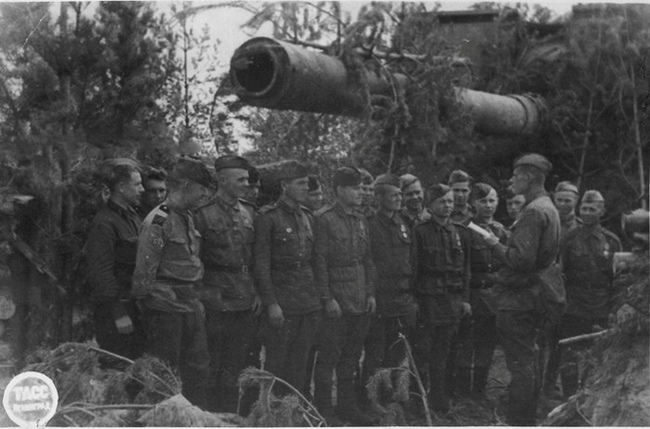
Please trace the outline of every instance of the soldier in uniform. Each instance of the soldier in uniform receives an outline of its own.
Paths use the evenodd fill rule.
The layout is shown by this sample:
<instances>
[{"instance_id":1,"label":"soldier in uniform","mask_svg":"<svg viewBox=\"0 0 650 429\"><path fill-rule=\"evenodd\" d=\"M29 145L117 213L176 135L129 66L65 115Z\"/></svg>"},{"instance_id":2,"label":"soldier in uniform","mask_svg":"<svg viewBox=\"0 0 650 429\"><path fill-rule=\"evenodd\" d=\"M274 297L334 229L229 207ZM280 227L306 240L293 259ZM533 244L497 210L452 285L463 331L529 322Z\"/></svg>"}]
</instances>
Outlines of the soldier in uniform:
<instances>
[{"instance_id":1,"label":"soldier in uniform","mask_svg":"<svg viewBox=\"0 0 650 429\"><path fill-rule=\"evenodd\" d=\"M369 378L380 368L397 367L406 354L404 343L399 338L399 334L410 335L410 331L415 324L416 306L411 289L412 274L410 257L411 243L411 231L399 215L402 198L399 178L391 174L384 174L377 178L374 185L375 194L379 204L378 212L369 220L372 259L377 271L375 286L377 312L371 319L370 329L365 344L365 355L362 373L362 384L364 393Z\"/></svg>"},{"instance_id":2,"label":"soldier in uniform","mask_svg":"<svg viewBox=\"0 0 650 429\"><path fill-rule=\"evenodd\" d=\"M313 175L309 175L308 178L309 189L308 192L308 196L304 204L314 213L322 208L325 204L322 187L318 177Z\"/></svg>"},{"instance_id":3,"label":"soldier in uniform","mask_svg":"<svg viewBox=\"0 0 650 429\"><path fill-rule=\"evenodd\" d=\"M326 318L319 341L315 375L315 404L332 425L333 418L332 393L332 379L335 368L337 377L337 410L340 417L356 425L366 425L372 422L359 410L354 383L360 357L368 329L368 315L374 313L376 305L373 286L374 268L372 263L367 219L357 211L361 204L361 174L354 168L344 167L336 170L333 179L333 188L336 194L336 199L333 205L325 207L317 213L315 223L315 242L314 249L315 259L314 272L319 290L325 293L321 298L324 305Z\"/></svg>"},{"instance_id":4,"label":"soldier in uniform","mask_svg":"<svg viewBox=\"0 0 650 429\"><path fill-rule=\"evenodd\" d=\"M562 351L559 345L560 335L560 328L558 323L548 328L545 337L540 339L540 355L543 359L548 354L545 365L543 384L543 393L546 399L556 400L563 399L557 387L557 381ZM577 217L575 212L579 195L578 188L572 183L568 181L563 181L557 184L553 197L555 205L559 212L561 225L561 240L566 234L579 226L582 221Z\"/></svg>"},{"instance_id":5,"label":"soldier in uniform","mask_svg":"<svg viewBox=\"0 0 650 429\"><path fill-rule=\"evenodd\" d=\"M486 240L496 257L503 262L504 268L499 271L499 281L494 288L497 310L497 330L499 341L504 350L508 369L512 377L509 387L509 397L506 423L517 426L534 426L540 383L540 372L537 339L543 322L550 316L550 300L542 297L553 295L559 303L564 298L564 288L560 269L555 263L559 252L560 229L559 213L544 190L545 179L552 168L551 162L539 154L526 154L516 159L513 166L514 171L511 185L513 192L524 195L527 202L506 245L500 243L500 238L493 234Z\"/></svg>"},{"instance_id":6,"label":"soldier in uniform","mask_svg":"<svg viewBox=\"0 0 650 429\"><path fill-rule=\"evenodd\" d=\"M419 179L415 176L411 174L405 174L400 177L400 185L402 190L404 207L400 210L400 215L406 224L411 230L418 224L430 219L431 215L424 205L424 194L422 185Z\"/></svg>"},{"instance_id":7,"label":"soldier in uniform","mask_svg":"<svg viewBox=\"0 0 650 429\"><path fill-rule=\"evenodd\" d=\"M139 238L132 293L145 313L147 333L146 352L167 361L172 367L180 372L184 395L192 404L206 408L206 383L209 367L204 311L194 286L203 277L203 267L199 257L201 236L195 228L192 211L208 196L212 182L208 169L202 162L188 158L179 158L169 178L170 191L165 202L154 209L143 222Z\"/></svg>"},{"instance_id":8,"label":"soldier in uniform","mask_svg":"<svg viewBox=\"0 0 650 429\"><path fill-rule=\"evenodd\" d=\"M258 169L254 166L250 166L249 170L248 187L243 199L247 201L254 206L258 208L257 202L260 192L260 174Z\"/></svg>"},{"instance_id":9,"label":"soldier in uniform","mask_svg":"<svg viewBox=\"0 0 650 429\"><path fill-rule=\"evenodd\" d=\"M518 218L520 212L525 204L525 196L515 194L508 188L506 197L507 211L509 216L512 221L511 228Z\"/></svg>"},{"instance_id":10,"label":"soldier in uniform","mask_svg":"<svg viewBox=\"0 0 650 429\"><path fill-rule=\"evenodd\" d=\"M238 378L246 363L248 352L256 330L256 317L261 310L261 301L255 287L252 269L254 233L254 206L242 199L247 191L250 165L243 157L227 155L215 160L215 170L217 175L218 189L213 199L196 212L196 226L205 241L200 255L205 267L205 273L200 291L200 297L206 309L206 326L211 362L210 388L217 396L217 409L224 412L236 412L238 399Z\"/></svg>"},{"instance_id":11,"label":"soldier in uniform","mask_svg":"<svg viewBox=\"0 0 650 429\"><path fill-rule=\"evenodd\" d=\"M313 221L312 214L302 203L306 200L308 189L307 167L296 161L288 161L283 167L279 177L282 193L278 201L271 205L263 207L255 225L255 274L261 293L266 313L262 323L261 334L266 351L266 364L265 369L286 381L300 391L305 385L308 353L313 343L322 318L321 297L327 295L327 290L317 290L312 268L314 235L312 228Z\"/></svg>"},{"instance_id":12,"label":"soldier in uniform","mask_svg":"<svg viewBox=\"0 0 650 429\"><path fill-rule=\"evenodd\" d=\"M461 394L482 396L485 390L489 371L496 344L496 311L493 300L492 288L496 283L496 272L501 268L502 262L495 258L491 250L478 233L472 231L471 250L470 255L471 265L470 302L472 310L472 316L461 321L459 332L459 346L457 366L456 386ZM504 226L493 218L497 208L499 199L495 189L486 183L478 183L473 185L471 192L471 202L475 213L472 222L496 235L502 244L507 242L508 233Z\"/></svg>"},{"instance_id":13,"label":"soldier in uniform","mask_svg":"<svg viewBox=\"0 0 650 429\"><path fill-rule=\"evenodd\" d=\"M443 184L437 184L427 188L426 194L427 205L432 215L431 219L415 227L412 261L415 279L414 289L419 308L420 316L415 329L414 352L417 365L424 382L429 384L429 400L433 409L443 413L449 411L449 397L446 389L447 365L452 338L457 331L461 317L471 315L471 307L469 302L470 260L470 239L469 232L465 227L450 220L454 198L450 187Z\"/></svg>"},{"instance_id":14,"label":"soldier in uniform","mask_svg":"<svg viewBox=\"0 0 650 429\"><path fill-rule=\"evenodd\" d=\"M374 178L367 170L363 169L359 169L362 176L362 182L361 186L362 196L362 201L360 209L361 213L368 219L373 216L375 211L374 202L374 197L373 184Z\"/></svg>"},{"instance_id":15,"label":"soldier in uniform","mask_svg":"<svg viewBox=\"0 0 650 429\"><path fill-rule=\"evenodd\" d=\"M561 222L561 237L564 237L568 232L577 227L580 221L575 212L579 196L578 188L572 183L568 181L562 181L556 186L553 198L556 207L559 213Z\"/></svg>"},{"instance_id":16,"label":"soldier in uniform","mask_svg":"<svg viewBox=\"0 0 650 429\"><path fill-rule=\"evenodd\" d=\"M157 206L163 202L167 195L167 184L166 186L167 173L162 169L157 169L153 167L147 167L145 171L142 182L144 188L144 192L141 199L140 212L143 219Z\"/></svg>"},{"instance_id":17,"label":"soldier in uniform","mask_svg":"<svg viewBox=\"0 0 650 429\"><path fill-rule=\"evenodd\" d=\"M471 209L469 203L471 181L471 177L465 172L461 170L454 170L450 175L448 184L451 188L454 196L454 205L450 219L454 222L459 223L466 226L470 221L472 217Z\"/></svg>"},{"instance_id":18,"label":"soldier in uniform","mask_svg":"<svg viewBox=\"0 0 650 429\"><path fill-rule=\"evenodd\" d=\"M140 314L131 296L132 278L136 262L137 241L140 220L135 209L139 204L143 190L140 172L132 165L126 164L110 165L106 184L110 192L109 201L93 219L85 247L85 257L90 288L90 298L94 305L95 334L101 348L131 359L136 359L141 355L144 335Z\"/></svg>"},{"instance_id":19,"label":"soldier in uniform","mask_svg":"<svg viewBox=\"0 0 650 429\"><path fill-rule=\"evenodd\" d=\"M622 249L621 242L617 236L600 225L600 220L605 211L605 202L599 191L589 189L583 196L579 210L583 223L567 233L562 241L560 253L563 270L566 280L567 310L560 325L560 338L567 338L583 334L592 333L594 329L606 329L617 291L613 284L613 255ZM563 394L568 397L574 394L579 387L578 354L581 350L581 344L569 346L564 352L564 357L560 369Z\"/></svg>"}]
</instances>

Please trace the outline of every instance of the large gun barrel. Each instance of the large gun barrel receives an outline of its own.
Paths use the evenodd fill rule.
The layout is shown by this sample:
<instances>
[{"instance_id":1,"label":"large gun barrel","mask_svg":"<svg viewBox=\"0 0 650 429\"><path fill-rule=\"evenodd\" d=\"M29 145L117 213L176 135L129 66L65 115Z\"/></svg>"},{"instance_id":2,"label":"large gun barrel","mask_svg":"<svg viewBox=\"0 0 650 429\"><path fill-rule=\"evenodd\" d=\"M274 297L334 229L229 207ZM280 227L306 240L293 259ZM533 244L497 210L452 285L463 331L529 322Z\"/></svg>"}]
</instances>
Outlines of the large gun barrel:
<instances>
[{"instance_id":1,"label":"large gun barrel","mask_svg":"<svg viewBox=\"0 0 650 429\"><path fill-rule=\"evenodd\" d=\"M351 79L343 63L337 58L274 39L261 37L251 39L240 46L235 52L231 60L230 75L236 93L243 102L253 106L282 110L290 110L360 117L365 113L365 105L358 79ZM543 124L547 107L543 99L530 95L499 95L455 87L457 101L468 109L478 131L494 134L530 134L536 132ZM364 71L363 81L367 82L370 94L385 94L391 90L392 84L388 76L369 71ZM404 84L408 79L405 75L394 74L392 78Z\"/></svg>"}]
</instances>

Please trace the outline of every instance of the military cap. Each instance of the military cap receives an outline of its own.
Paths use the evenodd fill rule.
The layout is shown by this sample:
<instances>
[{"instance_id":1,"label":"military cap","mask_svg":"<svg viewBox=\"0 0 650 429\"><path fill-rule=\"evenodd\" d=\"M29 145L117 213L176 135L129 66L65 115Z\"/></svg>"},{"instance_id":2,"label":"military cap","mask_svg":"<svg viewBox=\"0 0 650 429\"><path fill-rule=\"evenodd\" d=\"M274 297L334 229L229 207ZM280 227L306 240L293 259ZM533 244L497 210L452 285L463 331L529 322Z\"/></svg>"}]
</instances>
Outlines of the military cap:
<instances>
[{"instance_id":1,"label":"military cap","mask_svg":"<svg viewBox=\"0 0 650 429\"><path fill-rule=\"evenodd\" d=\"M381 185L388 185L400 188L400 178L393 174L388 173L390 174L383 174L378 176L374 182L374 186Z\"/></svg>"},{"instance_id":2,"label":"military cap","mask_svg":"<svg viewBox=\"0 0 650 429\"><path fill-rule=\"evenodd\" d=\"M281 166L278 173L278 180L292 180L300 178L308 177L308 170L306 166L298 161L294 160L286 160Z\"/></svg>"},{"instance_id":3,"label":"military cap","mask_svg":"<svg viewBox=\"0 0 650 429\"><path fill-rule=\"evenodd\" d=\"M431 203L440 198L446 195L451 191L450 187L442 183L432 185L427 188L427 193L426 191L428 202Z\"/></svg>"},{"instance_id":4,"label":"military cap","mask_svg":"<svg viewBox=\"0 0 650 429\"><path fill-rule=\"evenodd\" d=\"M494 188L488 184L484 183L477 183L472 186L471 195L474 200L479 200L484 198L488 196L492 191L496 192Z\"/></svg>"},{"instance_id":5,"label":"military cap","mask_svg":"<svg viewBox=\"0 0 650 429\"><path fill-rule=\"evenodd\" d=\"M470 182L471 180L471 176L470 176L465 172L461 170L453 170L449 177L448 184L451 185L457 183L461 183Z\"/></svg>"},{"instance_id":6,"label":"military cap","mask_svg":"<svg viewBox=\"0 0 650 429\"><path fill-rule=\"evenodd\" d=\"M236 169L243 169L249 171L251 167L248 161L244 158L239 156L233 155L226 155L216 159L214 163L215 171L218 172L222 170L231 168Z\"/></svg>"},{"instance_id":7,"label":"military cap","mask_svg":"<svg viewBox=\"0 0 650 429\"><path fill-rule=\"evenodd\" d=\"M362 180L361 174L357 168L351 167L342 167L337 169L334 173L333 180L333 188L335 189L339 186L345 187L356 186L360 185Z\"/></svg>"},{"instance_id":8,"label":"military cap","mask_svg":"<svg viewBox=\"0 0 650 429\"><path fill-rule=\"evenodd\" d=\"M528 165L533 166L537 168L545 175L551 172L553 167L550 161L545 157L539 154L535 153L529 153L521 156L516 159L513 164L513 170L521 166Z\"/></svg>"},{"instance_id":9,"label":"military cap","mask_svg":"<svg viewBox=\"0 0 650 429\"><path fill-rule=\"evenodd\" d=\"M605 201L602 195L599 191L595 190L586 190L582 198L581 203L604 203Z\"/></svg>"},{"instance_id":10,"label":"military cap","mask_svg":"<svg viewBox=\"0 0 650 429\"><path fill-rule=\"evenodd\" d=\"M401 175L400 177L401 189L403 190L407 188L420 180L417 177L412 174L408 173Z\"/></svg>"},{"instance_id":11,"label":"military cap","mask_svg":"<svg viewBox=\"0 0 650 429\"><path fill-rule=\"evenodd\" d=\"M374 179L372 175L366 170L362 168L358 169L360 173L362 178L361 183L364 185L368 185L372 184Z\"/></svg>"},{"instance_id":12,"label":"military cap","mask_svg":"<svg viewBox=\"0 0 650 429\"><path fill-rule=\"evenodd\" d=\"M206 165L199 160L188 157L180 157L177 161L172 170L171 176L177 179L181 179L190 180L209 188L213 188L214 184L212 177Z\"/></svg>"},{"instance_id":13,"label":"military cap","mask_svg":"<svg viewBox=\"0 0 650 429\"><path fill-rule=\"evenodd\" d=\"M309 189L307 189L311 192L312 191L318 190L321 186L319 179L315 176L313 175L309 175L308 178L308 183Z\"/></svg>"},{"instance_id":14,"label":"military cap","mask_svg":"<svg viewBox=\"0 0 650 429\"><path fill-rule=\"evenodd\" d=\"M259 171L256 167L252 166L249 166L248 171L249 175L248 177L248 181L249 185L259 185L260 179L260 175Z\"/></svg>"},{"instance_id":15,"label":"military cap","mask_svg":"<svg viewBox=\"0 0 650 429\"><path fill-rule=\"evenodd\" d=\"M563 181L558 183L555 189L555 192L572 192L576 194L576 195L580 195L577 187L572 183L568 181Z\"/></svg>"}]
</instances>

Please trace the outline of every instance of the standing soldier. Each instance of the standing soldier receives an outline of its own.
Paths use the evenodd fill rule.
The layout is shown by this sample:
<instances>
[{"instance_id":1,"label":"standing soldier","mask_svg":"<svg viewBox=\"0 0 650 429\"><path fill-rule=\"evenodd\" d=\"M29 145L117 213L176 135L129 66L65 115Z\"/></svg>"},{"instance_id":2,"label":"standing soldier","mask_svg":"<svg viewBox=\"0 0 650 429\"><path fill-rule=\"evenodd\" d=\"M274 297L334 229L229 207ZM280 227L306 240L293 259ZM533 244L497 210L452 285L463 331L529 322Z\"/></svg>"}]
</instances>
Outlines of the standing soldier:
<instances>
[{"instance_id":1,"label":"standing soldier","mask_svg":"<svg viewBox=\"0 0 650 429\"><path fill-rule=\"evenodd\" d=\"M360 209L361 213L368 219L373 216L375 211L374 202L373 182L374 180L373 176L365 169L359 169L362 177L361 189L362 195L362 201Z\"/></svg>"},{"instance_id":2,"label":"standing soldier","mask_svg":"<svg viewBox=\"0 0 650 429\"><path fill-rule=\"evenodd\" d=\"M243 199L247 201L257 209L258 206L257 203L260 192L260 173L258 169L254 166L250 166L249 169L248 187Z\"/></svg>"},{"instance_id":3,"label":"standing soldier","mask_svg":"<svg viewBox=\"0 0 650 429\"><path fill-rule=\"evenodd\" d=\"M472 312L471 318L462 319L459 333L464 331L466 335L459 334L459 346L457 375L456 380L460 393L467 395L473 394L480 396L484 394L496 344L496 311L493 298L492 288L496 283L496 272L501 268L502 262L495 258L492 251L477 232L472 232L470 260L471 264L470 301ZM475 214L471 221L496 235L501 243L506 243L508 234L504 226L493 218L497 208L499 199L495 189L484 183L478 183L472 186L471 199Z\"/></svg>"},{"instance_id":4,"label":"standing soldier","mask_svg":"<svg viewBox=\"0 0 650 429\"><path fill-rule=\"evenodd\" d=\"M215 160L218 188L216 195L210 202L197 211L196 225L204 240L201 257L205 267L205 273L200 291L200 297L206 308L206 327L211 361L210 390L215 389L219 411L236 413L238 400L238 377L245 366L250 345L256 332L256 317L261 309L261 302L255 288L252 270L254 233L254 206L242 199L248 190L249 164L243 157L227 155Z\"/></svg>"},{"instance_id":5,"label":"standing soldier","mask_svg":"<svg viewBox=\"0 0 650 429\"><path fill-rule=\"evenodd\" d=\"M141 317L134 301L131 296L132 278L136 262L137 241L140 220L135 209L139 204L143 190L140 173L133 165L119 164L108 167L107 186L111 193L107 203L93 220L85 247L85 256L88 272L88 279L91 290L91 299L94 305L95 334L100 347L106 350L131 359L137 359L142 354L143 336Z\"/></svg>"},{"instance_id":6,"label":"standing soldier","mask_svg":"<svg viewBox=\"0 0 650 429\"><path fill-rule=\"evenodd\" d=\"M606 329L616 294L613 283L613 254L621 251L621 242L617 236L600 225L600 220L605 211L605 202L599 191L589 189L583 196L580 207L581 224L566 234L561 245L561 260L566 280L567 310L560 325L560 338L566 338L591 333L595 327ZM578 366L578 353L582 347L578 346L567 348L560 370L563 393L566 398L573 395L579 387Z\"/></svg>"},{"instance_id":7,"label":"standing soldier","mask_svg":"<svg viewBox=\"0 0 650 429\"><path fill-rule=\"evenodd\" d=\"M470 241L469 232L465 227L450 220L454 199L452 190L445 184L437 184L427 188L426 196L427 205L432 215L431 219L417 226L414 231L413 268L415 277L414 290L419 307L420 315L415 331L415 357L421 377L429 386L429 399L433 409L444 413L449 410L449 399L446 388L447 372L447 364L452 339L457 330L461 317L472 314L469 299L470 261Z\"/></svg>"},{"instance_id":8,"label":"standing soldier","mask_svg":"<svg viewBox=\"0 0 650 429\"><path fill-rule=\"evenodd\" d=\"M323 207L325 203L321 184L317 176L309 175L308 177L309 185L308 196L304 204L308 208L314 213L315 213Z\"/></svg>"},{"instance_id":9,"label":"standing soldier","mask_svg":"<svg viewBox=\"0 0 650 429\"><path fill-rule=\"evenodd\" d=\"M300 391L305 387L308 354L321 322L321 297L327 295L327 291L318 291L312 270L313 248L312 213L301 204L306 200L308 189L307 167L296 161L288 161L283 167L279 177L282 194L276 203L263 207L255 225L255 274L266 310L266 317L262 322L261 336L266 349L266 369L286 381Z\"/></svg>"},{"instance_id":10,"label":"standing soldier","mask_svg":"<svg viewBox=\"0 0 650 429\"><path fill-rule=\"evenodd\" d=\"M144 191L140 207L141 217L144 219L153 209L164 201L167 195L167 184L166 186L167 173L162 169L157 169L153 167L147 167L143 176L142 185L143 183Z\"/></svg>"},{"instance_id":11,"label":"standing soldier","mask_svg":"<svg viewBox=\"0 0 650 429\"><path fill-rule=\"evenodd\" d=\"M509 229L512 229L517 220L522 209L525 204L525 196L521 195L514 194L511 189L508 189L506 198L507 210L509 216L512 221L512 223Z\"/></svg>"},{"instance_id":12,"label":"standing soldier","mask_svg":"<svg viewBox=\"0 0 650 429\"><path fill-rule=\"evenodd\" d=\"M485 240L492 248L495 256L503 262L504 268L499 271L499 281L494 289L497 307L497 331L500 343L504 350L507 366L512 378L509 388L507 424L517 426L534 426L540 384L540 372L537 339L543 323L548 321L550 306L564 301L564 290L560 269L555 263L559 252L560 224L558 212L544 189L545 178L552 169L551 163L544 157L538 154L526 154L515 160L513 167L512 191L524 195L527 202L506 245L501 244L499 237L493 234ZM545 298L554 295L555 301Z\"/></svg>"},{"instance_id":13,"label":"standing soldier","mask_svg":"<svg viewBox=\"0 0 650 429\"><path fill-rule=\"evenodd\" d=\"M561 227L561 237L565 237L566 233L574 229L579 225L580 221L577 217L575 212L579 196L578 188L572 183L568 181L562 181L556 187L553 197L555 205L560 215Z\"/></svg>"},{"instance_id":14,"label":"standing soldier","mask_svg":"<svg viewBox=\"0 0 650 429\"><path fill-rule=\"evenodd\" d=\"M375 285L377 306L377 313L371 319L370 329L365 344L365 355L362 374L362 387L366 385L369 379L377 369L395 367L402 361L406 353L405 344L399 339L399 334L408 335L415 322L416 308L410 285L412 274L410 257L411 241L411 232L399 215L402 199L399 178L391 174L385 174L378 177L375 183L375 194L379 204L379 209L369 222L372 257L377 273Z\"/></svg>"},{"instance_id":15,"label":"standing soldier","mask_svg":"<svg viewBox=\"0 0 650 429\"><path fill-rule=\"evenodd\" d=\"M325 293L321 298L325 308L326 319L323 326L315 372L315 403L331 425L334 420L332 402L332 379L335 368L337 377L337 409L339 416L355 425L367 425L372 422L359 410L354 383L363 346L368 330L368 314L374 313L376 305L373 286L374 268L371 258L367 219L357 211L361 204L361 175L356 168L343 167L336 170L333 179L333 186L336 197L334 204L324 208L316 215L314 252L315 256L314 272L319 290Z\"/></svg>"},{"instance_id":16,"label":"standing soldier","mask_svg":"<svg viewBox=\"0 0 650 429\"><path fill-rule=\"evenodd\" d=\"M177 162L169 178L170 191L166 201L154 209L144 220L138 241L137 259L132 293L145 311L147 332L147 352L166 361L176 370L180 372L184 395L196 406L206 407L206 384L209 368L204 310L195 290L195 285L202 278L203 268L199 256L201 237L194 226L192 211L206 198L212 183L208 169L202 162L182 157Z\"/></svg>"},{"instance_id":17,"label":"standing soldier","mask_svg":"<svg viewBox=\"0 0 650 429\"><path fill-rule=\"evenodd\" d=\"M544 364L545 362L545 368L543 376L543 394L546 399L557 400L561 400L562 396L557 387L557 381L562 351L559 345L560 335L560 326L556 324L548 328L545 337L540 338L540 355ZM563 181L557 185L553 196L555 205L558 210L560 216L561 232L560 236L561 240L571 231L578 227L582 221L577 217L575 212L579 196L578 188L572 183L568 181ZM543 361L547 354L547 361Z\"/></svg>"},{"instance_id":18,"label":"standing soldier","mask_svg":"<svg viewBox=\"0 0 650 429\"><path fill-rule=\"evenodd\" d=\"M452 190L454 198L454 206L450 218L454 222L459 223L466 226L470 222L472 215L469 203L471 177L465 172L461 170L454 170L450 175L448 183Z\"/></svg>"},{"instance_id":19,"label":"standing soldier","mask_svg":"<svg viewBox=\"0 0 650 429\"><path fill-rule=\"evenodd\" d=\"M431 215L424 206L424 192L420 180L415 176L411 174L405 174L399 177L403 196L403 202L404 206L400 212L400 215L406 224L411 230L418 224L426 221L430 219Z\"/></svg>"}]
</instances>

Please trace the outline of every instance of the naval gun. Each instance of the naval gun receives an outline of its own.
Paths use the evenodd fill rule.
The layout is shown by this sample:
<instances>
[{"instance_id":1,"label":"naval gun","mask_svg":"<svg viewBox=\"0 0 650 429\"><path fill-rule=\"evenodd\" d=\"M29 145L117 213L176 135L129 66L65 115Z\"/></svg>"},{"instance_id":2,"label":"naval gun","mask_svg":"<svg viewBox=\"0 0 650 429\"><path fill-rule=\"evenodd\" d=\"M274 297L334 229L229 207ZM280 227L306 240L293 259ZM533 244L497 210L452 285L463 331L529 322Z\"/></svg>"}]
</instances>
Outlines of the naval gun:
<instances>
[{"instance_id":1,"label":"naval gun","mask_svg":"<svg viewBox=\"0 0 650 429\"><path fill-rule=\"evenodd\" d=\"M289 110L359 117L364 116L366 107L360 88L350 77L343 62L337 58L286 42L264 37L249 39L238 48L231 59L229 75L236 94L242 102L252 106L281 110ZM530 94L514 95L500 95L454 86L454 94L459 104L468 110L478 131L490 134L533 134L543 126L546 118L547 106L542 98ZM391 77L367 69L364 79L371 95L388 93L392 86ZM392 79L398 83L406 84L408 77L401 74L393 74Z\"/></svg>"}]
</instances>

